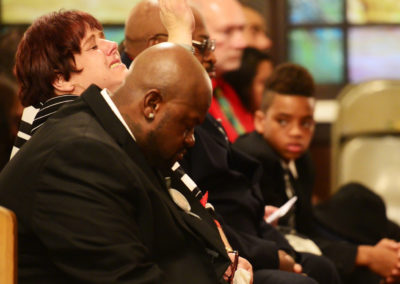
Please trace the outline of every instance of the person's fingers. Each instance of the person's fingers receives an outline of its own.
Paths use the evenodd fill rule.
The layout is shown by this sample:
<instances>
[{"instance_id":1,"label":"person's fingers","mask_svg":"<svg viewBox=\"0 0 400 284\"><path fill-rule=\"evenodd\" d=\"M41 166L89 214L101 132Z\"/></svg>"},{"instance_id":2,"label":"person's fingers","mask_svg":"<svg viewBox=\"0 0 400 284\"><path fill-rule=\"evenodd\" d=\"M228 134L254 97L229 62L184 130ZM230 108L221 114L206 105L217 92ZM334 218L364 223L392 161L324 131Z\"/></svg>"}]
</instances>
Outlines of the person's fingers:
<instances>
[{"instance_id":1,"label":"person's fingers","mask_svg":"<svg viewBox=\"0 0 400 284\"><path fill-rule=\"evenodd\" d=\"M301 274L302 272L302 266L300 264L296 263L295 263L293 267L293 271L296 273Z\"/></svg>"}]
</instances>

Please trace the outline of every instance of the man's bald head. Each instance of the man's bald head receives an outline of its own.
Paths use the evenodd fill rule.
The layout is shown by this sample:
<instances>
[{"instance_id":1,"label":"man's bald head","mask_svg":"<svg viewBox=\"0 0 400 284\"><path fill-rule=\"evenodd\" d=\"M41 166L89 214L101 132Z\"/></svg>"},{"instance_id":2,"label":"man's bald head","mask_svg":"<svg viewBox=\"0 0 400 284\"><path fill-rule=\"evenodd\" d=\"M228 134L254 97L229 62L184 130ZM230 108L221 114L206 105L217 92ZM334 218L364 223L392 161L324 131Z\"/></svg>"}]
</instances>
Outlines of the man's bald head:
<instances>
[{"instance_id":1,"label":"man's bald head","mask_svg":"<svg viewBox=\"0 0 400 284\"><path fill-rule=\"evenodd\" d=\"M143 0L136 5L131 11L125 23L125 52L132 58L134 58L141 52L149 46L149 42L153 36L162 34L167 37L168 33L160 18L160 12L159 5L157 0Z\"/></svg>"},{"instance_id":2,"label":"man's bald head","mask_svg":"<svg viewBox=\"0 0 400 284\"><path fill-rule=\"evenodd\" d=\"M236 0L197 0L192 2L200 11L204 17L210 36L216 40L216 48L215 53L217 61L216 66L218 75L237 69L240 65L240 62L243 49L247 46L244 38L243 31L245 24L245 18L240 3Z\"/></svg>"},{"instance_id":3,"label":"man's bald head","mask_svg":"<svg viewBox=\"0 0 400 284\"><path fill-rule=\"evenodd\" d=\"M130 68L129 73L125 81L112 97L116 105L135 137L138 144L152 165L161 168L168 168L177 160L182 158L186 148L193 146L194 142L193 133L194 126L198 124L203 120L211 102L212 90L211 82L205 70L192 54L180 46L170 43L161 43L145 50L134 60Z\"/></svg>"}]
</instances>

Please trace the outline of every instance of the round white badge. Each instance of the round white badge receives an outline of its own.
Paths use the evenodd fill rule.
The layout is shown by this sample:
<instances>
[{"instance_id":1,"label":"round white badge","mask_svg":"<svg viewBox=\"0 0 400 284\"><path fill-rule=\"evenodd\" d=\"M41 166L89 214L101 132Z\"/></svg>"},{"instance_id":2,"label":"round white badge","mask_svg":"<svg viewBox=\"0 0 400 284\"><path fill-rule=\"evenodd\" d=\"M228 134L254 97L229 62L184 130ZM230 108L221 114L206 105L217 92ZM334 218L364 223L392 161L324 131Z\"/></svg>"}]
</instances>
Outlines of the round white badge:
<instances>
[{"instance_id":1,"label":"round white badge","mask_svg":"<svg viewBox=\"0 0 400 284\"><path fill-rule=\"evenodd\" d=\"M191 208L191 207L188 201L183 194L179 192L179 191L173 188L169 188L169 192L173 200L180 208L186 212L190 212Z\"/></svg>"}]
</instances>

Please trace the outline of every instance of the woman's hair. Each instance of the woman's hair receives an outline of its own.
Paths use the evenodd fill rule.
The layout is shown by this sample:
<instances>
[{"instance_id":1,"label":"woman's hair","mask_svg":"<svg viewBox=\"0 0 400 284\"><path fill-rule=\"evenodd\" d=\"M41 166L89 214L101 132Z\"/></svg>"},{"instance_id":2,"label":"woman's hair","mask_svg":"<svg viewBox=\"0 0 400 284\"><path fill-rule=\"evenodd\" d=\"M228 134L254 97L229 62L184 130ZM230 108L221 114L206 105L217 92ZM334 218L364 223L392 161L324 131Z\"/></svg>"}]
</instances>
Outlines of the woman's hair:
<instances>
[{"instance_id":1,"label":"woman's hair","mask_svg":"<svg viewBox=\"0 0 400 284\"><path fill-rule=\"evenodd\" d=\"M227 72L227 73L223 75L224 79L231 85L238 95L241 101L244 106L248 111L252 111L251 107L252 101L252 84L255 77L257 73L257 69L259 65L262 61L272 61L271 57L268 53L258 50L254 48L246 48L243 53L241 65L239 69L231 72Z\"/></svg>"},{"instance_id":2,"label":"woman's hair","mask_svg":"<svg viewBox=\"0 0 400 284\"><path fill-rule=\"evenodd\" d=\"M18 47L16 55L16 60L15 71L19 85L19 96L23 105L26 106L33 105L37 106L44 102L50 98L55 96L54 92L53 83L58 76L62 76L65 80L69 80L72 72L80 72L75 65L74 54L79 54L81 51L80 47L81 41L84 37L87 28L94 29L103 30L102 26L99 21L89 14L84 12L71 10L65 11L60 11L47 14L35 20L25 33Z\"/></svg>"}]
</instances>

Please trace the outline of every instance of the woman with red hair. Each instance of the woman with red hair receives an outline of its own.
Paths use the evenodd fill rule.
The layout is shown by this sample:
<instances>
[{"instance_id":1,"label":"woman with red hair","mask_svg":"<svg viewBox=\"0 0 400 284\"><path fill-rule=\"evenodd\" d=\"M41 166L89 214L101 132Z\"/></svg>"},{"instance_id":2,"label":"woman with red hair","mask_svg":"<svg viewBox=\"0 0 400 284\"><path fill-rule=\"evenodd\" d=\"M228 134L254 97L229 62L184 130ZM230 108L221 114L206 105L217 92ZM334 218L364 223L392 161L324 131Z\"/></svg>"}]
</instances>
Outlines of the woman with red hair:
<instances>
[{"instance_id":1,"label":"woman with red hair","mask_svg":"<svg viewBox=\"0 0 400 284\"><path fill-rule=\"evenodd\" d=\"M99 21L86 12L72 10L49 13L35 20L25 33L18 47L16 58L15 72L19 86L19 96L22 103L25 107L19 131L11 156L15 154L41 124L64 103L73 100L92 84L114 91L123 81L128 70L121 62L117 44L104 38L103 28Z\"/></svg>"}]
</instances>

